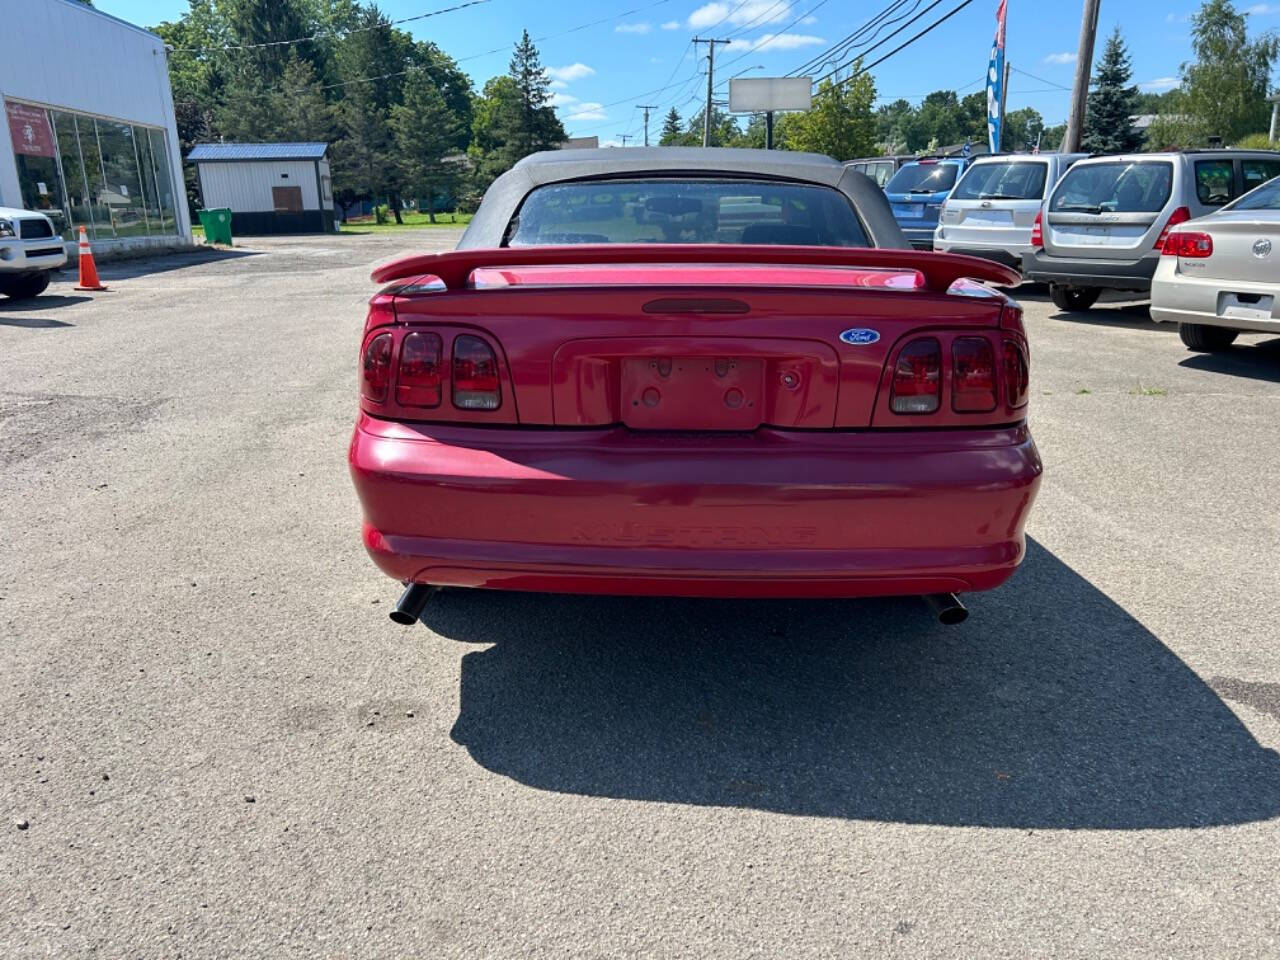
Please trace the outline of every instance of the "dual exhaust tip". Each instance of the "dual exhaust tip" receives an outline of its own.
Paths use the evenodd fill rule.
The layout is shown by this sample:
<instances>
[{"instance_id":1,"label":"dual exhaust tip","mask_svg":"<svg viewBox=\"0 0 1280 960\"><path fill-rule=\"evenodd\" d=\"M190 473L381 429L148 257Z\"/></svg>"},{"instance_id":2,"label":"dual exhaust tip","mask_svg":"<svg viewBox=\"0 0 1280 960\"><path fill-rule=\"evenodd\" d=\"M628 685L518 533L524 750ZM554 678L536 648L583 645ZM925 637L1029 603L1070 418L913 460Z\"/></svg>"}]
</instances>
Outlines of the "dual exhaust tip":
<instances>
[{"instance_id":1,"label":"dual exhaust tip","mask_svg":"<svg viewBox=\"0 0 1280 960\"><path fill-rule=\"evenodd\" d=\"M437 591L439 587L418 583L409 583L405 588L395 606L389 615L392 621L401 625L410 626L419 621L428 603ZM939 622L944 625L958 625L968 618L968 610L954 593L924 595L923 599L933 612Z\"/></svg>"}]
</instances>

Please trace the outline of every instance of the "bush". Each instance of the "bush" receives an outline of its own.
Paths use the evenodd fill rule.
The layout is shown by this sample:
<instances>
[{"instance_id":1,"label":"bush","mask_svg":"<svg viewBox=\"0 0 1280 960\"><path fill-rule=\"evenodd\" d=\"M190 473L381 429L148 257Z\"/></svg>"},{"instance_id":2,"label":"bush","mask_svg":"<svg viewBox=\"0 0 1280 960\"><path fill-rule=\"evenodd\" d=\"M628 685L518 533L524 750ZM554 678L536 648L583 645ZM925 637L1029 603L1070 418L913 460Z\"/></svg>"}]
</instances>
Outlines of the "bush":
<instances>
[{"instance_id":1,"label":"bush","mask_svg":"<svg viewBox=\"0 0 1280 960\"><path fill-rule=\"evenodd\" d=\"M374 207L375 222L379 225L385 224L388 220L389 208L385 203Z\"/></svg>"},{"instance_id":2,"label":"bush","mask_svg":"<svg viewBox=\"0 0 1280 960\"><path fill-rule=\"evenodd\" d=\"M1270 140L1268 134L1264 133L1255 133L1244 138L1235 144L1235 147L1242 149L1280 149L1280 142Z\"/></svg>"}]
</instances>

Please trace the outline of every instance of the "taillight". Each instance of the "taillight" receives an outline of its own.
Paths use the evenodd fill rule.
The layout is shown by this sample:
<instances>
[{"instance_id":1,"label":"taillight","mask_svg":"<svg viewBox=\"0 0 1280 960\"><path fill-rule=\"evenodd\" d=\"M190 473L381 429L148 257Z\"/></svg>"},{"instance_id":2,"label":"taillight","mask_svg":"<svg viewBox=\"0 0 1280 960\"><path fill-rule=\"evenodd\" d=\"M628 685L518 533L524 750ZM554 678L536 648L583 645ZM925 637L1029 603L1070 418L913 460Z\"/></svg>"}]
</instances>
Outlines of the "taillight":
<instances>
[{"instance_id":1,"label":"taillight","mask_svg":"<svg viewBox=\"0 0 1280 960\"><path fill-rule=\"evenodd\" d=\"M1212 237L1208 234L1196 232L1178 232L1168 233L1162 248L1162 255L1173 256L1195 259L1204 259L1213 255L1213 244Z\"/></svg>"},{"instance_id":2,"label":"taillight","mask_svg":"<svg viewBox=\"0 0 1280 960\"><path fill-rule=\"evenodd\" d=\"M952 409L958 412L974 413L994 410L996 403L996 376L994 354L991 342L984 337L960 337L953 341Z\"/></svg>"},{"instance_id":3,"label":"taillight","mask_svg":"<svg viewBox=\"0 0 1280 960\"><path fill-rule=\"evenodd\" d=\"M890 397L890 405L893 412L901 414L928 414L938 410L940 403L941 369L941 349L939 341L933 338L924 338L911 341L899 352L895 367Z\"/></svg>"},{"instance_id":4,"label":"taillight","mask_svg":"<svg viewBox=\"0 0 1280 960\"><path fill-rule=\"evenodd\" d=\"M1029 366L1027 358L1021 346L1010 340L1004 340L1003 347L1004 380L1006 387L1007 405L1012 408L1021 407L1027 403L1029 391Z\"/></svg>"},{"instance_id":5,"label":"taillight","mask_svg":"<svg viewBox=\"0 0 1280 960\"><path fill-rule=\"evenodd\" d=\"M1044 249L1043 230L1043 215L1042 211L1038 211L1033 224L1030 241L1033 248L1040 249Z\"/></svg>"},{"instance_id":6,"label":"taillight","mask_svg":"<svg viewBox=\"0 0 1280 960\"><path fill-rule=\"evenodd\" d=\"M1153 248L1163 252L1163 250L1171 228L1185 222L1189 221L1192 217L1190 211L1187 207L1183 206L1175 209L1162 230Z\"/></svg>"},{"instance_id":7,"label":"taillight","mask_svg":"<svg viewBox=\"0 0 1280 960\"><path fill-rule=\"evenodd\" d=\"M457 408L468 410L493 410L498 408L501 402L500 385L497 360L493 350L484 339L469 335L461 335L454 339L452 365L452 401Z\"/></svg>"},{"instance_id":8,"label":"taillight","mask_svg":"<svg viewBox=\"0 0 1280 960\"><path fill-rule=\"evenodd\" d=\"M362 359L361 393L367 399L376 403L386 402L391 376L392 333L382 333L372 338L366 345Z\"/></svg>"},{"instance_id":9,"label":"taillight","mask_svg":"<svg viewBox=\"0 0 1280 960\"><path fill-rule=\"evenodd\" d=\"M441 382L442 338L436 333L410 332L402 341L397 375L396 400L401 406L422 407L437 407L441 401Z\"/></svg>"}]
</instances>

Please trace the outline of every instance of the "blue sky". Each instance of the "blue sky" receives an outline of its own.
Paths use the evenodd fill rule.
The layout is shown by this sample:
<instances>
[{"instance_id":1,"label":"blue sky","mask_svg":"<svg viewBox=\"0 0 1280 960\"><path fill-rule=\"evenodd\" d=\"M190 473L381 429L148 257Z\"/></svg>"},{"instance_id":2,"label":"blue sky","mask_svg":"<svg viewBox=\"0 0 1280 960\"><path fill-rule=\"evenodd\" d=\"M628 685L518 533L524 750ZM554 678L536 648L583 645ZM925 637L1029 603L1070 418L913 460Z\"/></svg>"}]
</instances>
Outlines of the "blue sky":
<instances>
[{"instance_id":1,"label":"blue sky","mask_svg":"<svg viewBox=\"0 0 1280 960\"><path fill-rule=\"evenodd\" d=\"M506 70L510 48L524 26L530 30L554 79L558 110L570 135L599 135L602 143L642 134L640 103L658 104L651 132L671 105L687 116L705 95L705 44L695 59L689 40L696 34L733 38L732 46L716 49L717 81L745 71L748 76L782 75L796 69L892 5L894 0L717 0L562 0L535 4L524 0L490 0L480 5L403 24L418 38L436 41L482 86L486 79ZM1081 0L1008 0L1007 58L1014 67L1007 108L1035 107L1050 125L1065 121L1080 21ZM917 102L932 89L949 88L966 93L981 89L992 37L997 0L978 0L873 71L882 103L900 97ZM1131 50L1135 78L1145 89L1162 90L1174 85L1180 63L1189 57L1188 17L1199 5L1193 0L1102 0L1100 37L1119 24ZM186 0L96 0L99 9L144 26L182 15ZM393 21L454 5L459 0L382 0L380 7ZM1280 28L1280 2L1241 3L1237 7L1249 11L1251 32ZM869 55L869 60L884 54L954 7L960 0L943 0L930 13ZM907 0L895 14L928 7L932 0Z\"/></svg>"}]
</instances>

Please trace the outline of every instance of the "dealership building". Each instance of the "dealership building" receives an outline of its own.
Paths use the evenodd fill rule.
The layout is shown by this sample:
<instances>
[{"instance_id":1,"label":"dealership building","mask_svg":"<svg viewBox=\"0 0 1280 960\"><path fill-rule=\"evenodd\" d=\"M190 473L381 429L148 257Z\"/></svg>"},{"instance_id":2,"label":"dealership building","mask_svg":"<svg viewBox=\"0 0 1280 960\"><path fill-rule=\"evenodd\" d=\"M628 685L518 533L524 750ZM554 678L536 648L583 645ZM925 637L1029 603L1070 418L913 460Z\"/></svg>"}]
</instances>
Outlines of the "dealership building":
<instances>
[{"instance_id":1,"label":"dealership building","mask_svg":"<svg viewBox=\"0 0 1280 960\"><path fill-rule=\"evenodd\" d=\"M26 0L13 6L6 18L10 39L0 59L0 91L6 122L0 126L0 205L46 212L68 242L85 226L96 247L163 246L190 242L191 236L165 46L159 36L73 0Z\"/></svg>"}]
</instances>

